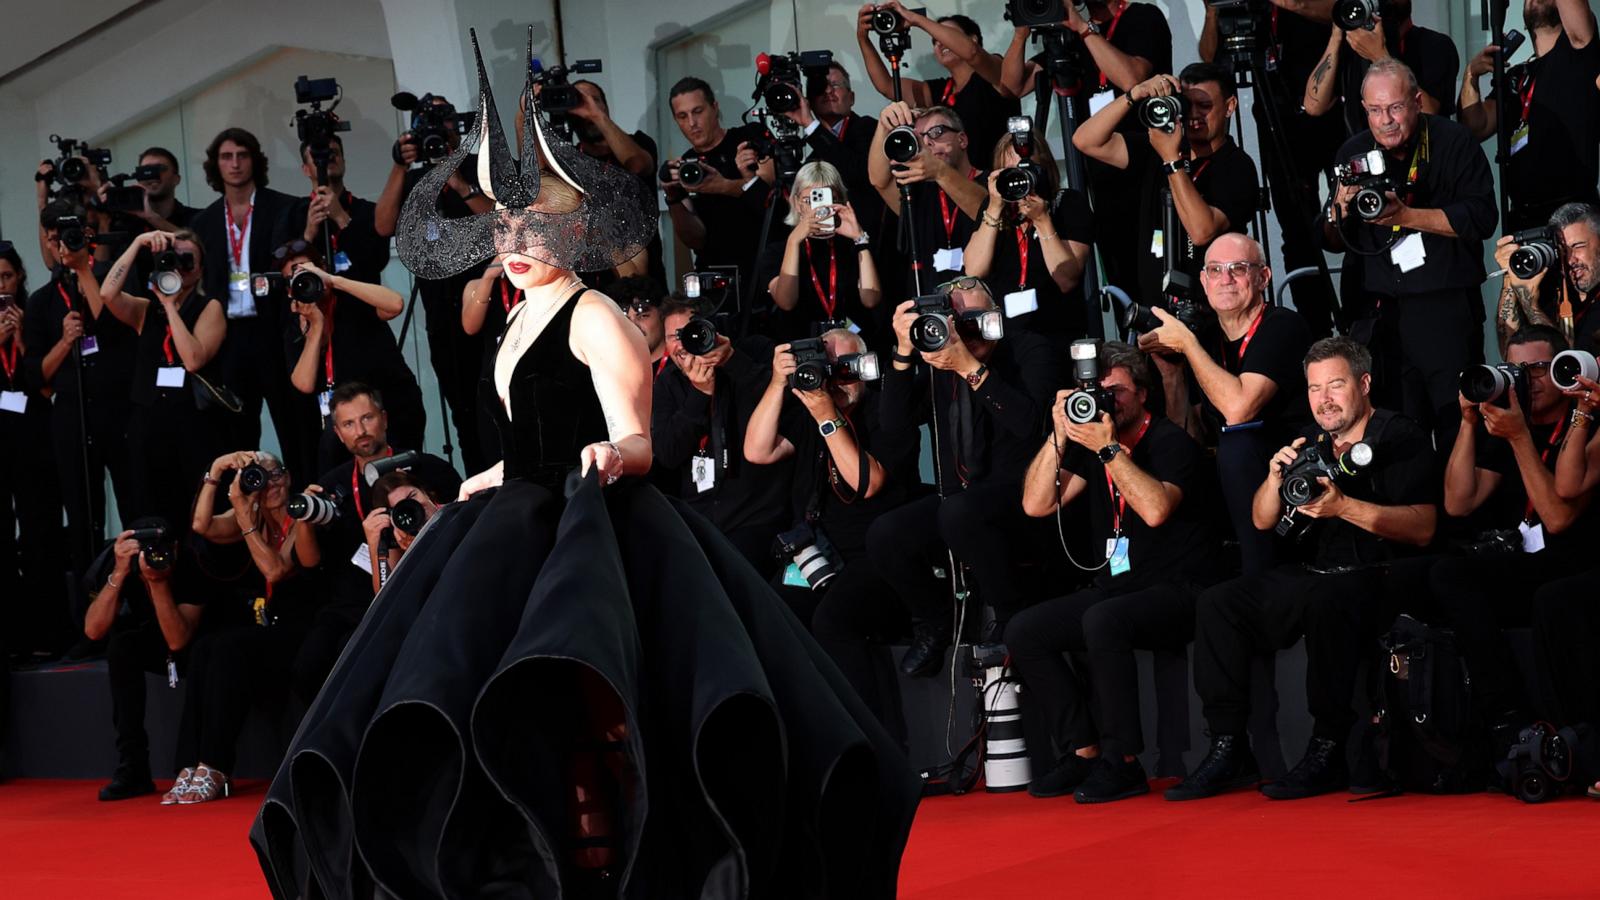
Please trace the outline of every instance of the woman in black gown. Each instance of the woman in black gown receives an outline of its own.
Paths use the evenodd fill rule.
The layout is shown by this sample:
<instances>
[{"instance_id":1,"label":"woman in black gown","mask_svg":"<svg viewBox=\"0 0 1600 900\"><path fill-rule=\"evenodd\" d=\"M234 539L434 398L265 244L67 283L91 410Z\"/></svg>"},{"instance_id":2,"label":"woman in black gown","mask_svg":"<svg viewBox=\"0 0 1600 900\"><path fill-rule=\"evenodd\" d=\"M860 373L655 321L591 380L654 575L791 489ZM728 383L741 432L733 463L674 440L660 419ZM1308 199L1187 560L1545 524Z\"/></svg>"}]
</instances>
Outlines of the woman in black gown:
<instances>
[{"instance_id":1,"label":"woman in black gown","mask_svg":"<svg viewBox=\"0 0 1600 900\"><path fill-rule=\"evenodd\" d=\"M427 177L444 177L482 140L481 179L498 208L473 220L442 220L429 204L439 186L421 185L408 202L398 231L400 256L419 277L441 278L496 254L525 298L505 327L486 394L503 435L504 461L465 482L461 499L433 516L386 584L305 718L251 834L275 896L371 897L602 897L891 896L919 785L907 762L783 604L716 530L636 477L649 469L649 371L643 339L607 297L581 288L573 271L608 267L637 253L655 229L655 201L636 179L546 140L541 126L521 140L520 172L507 147L479 58L481 119L458 153ZM543 124L531 99L527 118Z\"/></svg>"}]
</instances>

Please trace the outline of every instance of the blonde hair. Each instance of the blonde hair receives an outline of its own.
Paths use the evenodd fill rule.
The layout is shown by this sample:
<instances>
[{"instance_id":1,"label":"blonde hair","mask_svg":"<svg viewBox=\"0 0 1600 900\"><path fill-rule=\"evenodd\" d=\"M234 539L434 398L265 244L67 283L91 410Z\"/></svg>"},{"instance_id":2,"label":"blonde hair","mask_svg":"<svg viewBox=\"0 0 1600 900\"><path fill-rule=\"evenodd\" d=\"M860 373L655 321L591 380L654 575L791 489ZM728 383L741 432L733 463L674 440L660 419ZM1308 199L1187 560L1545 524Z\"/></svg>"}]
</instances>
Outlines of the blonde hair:
<instances>
[{"instance_id":1,"label":"blonde hair","mask_svg":"<svg viewBox=\"0 0 1600 900\"><path fill-rule=\"evenodd\" d=\"M835 205L848 203L848 193L841 174L837 168L828 162L810 162L802 165L796 174L790 194L791 198L799 198L811 189L817 187L829 187L833 192ZM785 224L792 227L798 223L798 202L791 202L789 211L784 220Z\"/></svg>"}]
</instances>

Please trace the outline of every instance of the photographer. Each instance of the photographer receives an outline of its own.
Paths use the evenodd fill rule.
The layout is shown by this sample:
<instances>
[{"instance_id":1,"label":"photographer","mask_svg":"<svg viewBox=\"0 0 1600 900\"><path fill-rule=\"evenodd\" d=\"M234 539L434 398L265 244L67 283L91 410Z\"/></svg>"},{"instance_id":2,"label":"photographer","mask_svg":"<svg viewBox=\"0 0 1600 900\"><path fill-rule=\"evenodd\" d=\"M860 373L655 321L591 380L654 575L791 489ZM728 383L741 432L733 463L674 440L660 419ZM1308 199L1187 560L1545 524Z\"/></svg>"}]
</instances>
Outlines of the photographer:
<instances>
[{"instance_id":1,"label":"photographer","mask_svg":"<svg viewBox=\"0 0 1600 900\"><path fill-rule=\"evenodd\" d=\"M981 29L969 16L954 14L933 19L905 7L896 0L863 6L858 13L857 39L866 72L875 89L887 100L895 101L892 76L872 41L872 15L881 10L897 13L905 29L916 28L930 35L936 60L950 76L925 81L902 77L902 98L910 107L927 108L938 106L950 109L971 129L971 138L980 149L992 146L1005 132L1006 119L1020 113L1020 105L1013 92L1004 87L1001 57L983 49Z\"/></svg>"},{"instance_id":2,"label":"photographer","mask_svg":"<svg viewBox=\"0 0 1600 900\"><path fill-rule=\"evenodd\" d=\"M691 75L673 84L669 99L675 123L691 148L683 157L667 160L662 174L671 176L660 181L675 234L693 252L696 270L711 267L737 267L742 281L752 277L754 259L762 248L758 246L767 205L783 202L772 189L771 160L759 165L748 144L762 137L763 129L753 124L726 131L720 122L720 109L710 85ZM678 180L684 160L697 159L705 179L691 187Z\"/></svg>"},{"instance_id":3,"label":"photographer","mask_svg":"<svg viewBox=\"0 0 1600 900\"><path fill-rule=\"evenodd\" d=\"M487 339L499 331L468 333L456 324L468 314L463 298L467 285L484 273L482 267L476 266L446 279L416 279L417 290L424 306L430 364L442 389L457 436L463 464L468 471L483 471L499 458L485 448L479 435L494 428L489 420L479 420L478 389L485 352L492 352L493 344ZM416 135L407 130L394 144L393 165L374 209L374 229L385 241L395 234L402 205L434 162L424 158ZM477 155L470 152L440 191L438 206L442 219L459 219L491 211L495 205L481 190L477 182ZM444 97L430 95L428 112L438 113L443 119L447 154L458 150L461 138L454 109Z\"/></svg>"},{"instance_id":4,"label":"photographer","mask_svg":"<svg viewBox=\"0 0 1600 900\"><path fill-rule=\"evenodd\" d=\"M93 312L98 316L103 307L138 334L131 395L133 406L128 425L128 447L139 493L131 513L160 516L168 521L182 521L193 495L194 472L202 470L219 450L212 417L203 413L196 396L204 388L192 380L215 358L226 336L227 322L221 303L203 293L204 261L202 246L196 233L149 231L137 237L108 272L104 285L96 285L92 278L79 279ZM149 282L154 301L123 290L143 256L156 259L157 276Z\"/></svg>"},{"instance_id":5,"label":"photographer","mask_svg":"<svg viewBox=\"0 0 1600 900\"><path fill-rule=\"evenodd\" d=\"M1503 355L1507 338L1527 324L1557 326L1576 348L1593 353L1600 349L1600 304L1595 303L1600 291L1600 208L1590 204L1568 203L1555 210L1547 225L1556 234L1559 263L1540 269L1527 279L1518 276L1510 261L1520 246L1513 235L1502 236L1495 248L1496 263L1505 271L1495 319ZM1554 290L1548 283L1554 279Z\"/></svg>"},{"instance_id":6,"label":"photographer","mask_svg":"<svg viewBox=\"0 0 1600 900\"><path fill-rule=\"evenodd\" d=\"M645 338L650 359L654 366L657 377L666 363L665 328L661 307L668 295L663 283L643 275L620 280L612 286L608 293L623 309L626 316L641 332Z\"/></svg>"},{"instance_id":7,"label":"photographer","mask_svg":"<svg viewBox=\"0 0 1600 900\"><path fill-rule=\"evenodd\" d=\"M82 286L110 267L95 261L94 228L83 220L81 207L56 199L41 214L41 227L54 257L60 261L49 282L29 296L23 321L23 370L27 384L41 397L50 397L52 446L67 522L74 572L84 573L103 539L106 510L105 481L109 471L118 509L134 510L137 487L126 447L129 391L138 336L107 310L92 314Z\"/></svg>"},{"instance_id":8,"label":"photographer","mask_svg":"<svg viewBox=\"0 0 1600 900\"><path fill-rule=\"evenodd\" d=\"M321 296L308 303L290 294L287 305L299 318L299 327L286 337L286 353L295 355L289 378L295 389L306 395L315 394L325 423L317 459L330 468L340 455L332 418L332 393L337 384L359 381L375 387L387 397L397 439L404 446L420 447L425 429L425 415L420 389L386 322L400 314L405 300L397 293L385 286L325 272L320 247L297 238L275 250L272 258L286 280L304 271L313 274L322 282Z\"/></svg>"},{"instance_id":9,"label":"photographer","mask_svg":"<svg viewBox=\"0 0 1600 900\"><path fill-rule=\"evenodd\" d=\"M1351 135L1361 134L1370 124L1362 112L1365 75L1374 63L1397 60L1412 69L1420 86L1420 105L1423 112L1447 118L1455 113L1454 87L1461 57L1449 36L1413 24L1411 17L1412 0L1380 0L1381 14L1375 17L1376 27L1346 30L1334 27L1323 56L1305 84L1303 107L1310 116L1321 116L1332 110L1336 97L1342 99L1346 124Z\"/></svg>"},{"instance_id":10,"label":"photographer","mask_svg":"<svg viewBox=\"0 0 1600 900\"><path fill-rule=\"evenodd\" d=\"M999 339L984 336L984 322L1000 318L994 300L981 279L964 277L939 287L951 313L927 313L950 338L941 349L919 351L911 336L914 328L925 347L931 322L921 319L915 299L898 305L894 319L896 342L892 366L885 370L880 405L885 441L916 441L921 424L935 425L936 466L944 496L926 495L880 517L869 530L868 543L874 564L893 587L876 601L913 618L913 644L899 663L904 674L920 677L936 675L952 637L950 585L932 575L935 568L947 566L946 547L971 570L982 603L994 608L1002 623L1025 602L1018 580L1018 562L1029 557L1035 530L1016 502L1020 486L1059 380L1054 351L1046 338L1020 329ZM913 370L918 354L927 367ZM936 406L936 421L927 421Z\"/></svg>"},{"instance_id":11,"label":"photographer","mask_svg":"<svg viewBox=\"0 0 1600 900\"><path fill-rule=\"evenodd\" d=\"M1140 336L1139 349L1181 357L1183 366L1161 364L1168 417L1217 450L1217 464L1224 501L1241 549L1243 572L1253 575L1275 562L1272 534L1255 529L1251 517L1252 500L1263 469L1275 448L1291 441L1309 420L1301 361L1311 343L1309 327L1296 311L1268 304L1272 273L1257 242L1243 234L1227 234L1215 241L1208 250L1200 282L1217 321L1200 325L1198 332L1165 310L1151 308L1161 326ZM1191 378L1200 391L1197 398L1190 393Z\"/></svg>"},{"instance_id":12,"label":"photographer","mask_svg":"<svg viewBox=\"0 0 1600 900\"><path fill-rule=\"evenodd\" d=\"M820 126L807 131L806 140L811 149L810 162L828 162L837 169L849 194L853 196L861 224L875 236L877 248L889 247L892 243L884 240L883 216L884 210L868 176L868 160L877 119L854 113L855 97L848 72L838 61L829 62L825 78L812 80L807 86L811 93L804 105L807 114L815 116Z\"/></svg>"},{"instance_id":13,"label":"photographer","mask_svg":"<svg viewBox=\"0 0 1600 900\"><path fill-rule=\"evenodd\" d=\"M992 169L987 178L988 198L980 216L981 226L974 231L963 251L965 274L985 279L994 293L1001 296L1008 320L1048 337L1059 349L1086 333L1085 300L1081 284L1082 273L1092 250L1093 232L1089 204L1082 193L1072 189L1060 190L1057 166L1046 140L1033 138L1030 133L1031 162L1036 166L1034 188L1020 200L1009 201L1002 195L999 179L1021 161L1014 137L1007 135L993 148Z\"/></svg>"},{"instance_id":14,"label":"photographer","mask_svg":"<svg viewBox=\"0 0 1600 900\"><path fill-rule=\"evenodd\" d=\"M164 676L172 689L186 673L189 646L199 627L207 597L192 574L194 559L178 560L180 542L165 519L146 517L132 521L129 529L118 534L110 551L114 562L86 612L82 630L90 641L107 641L107 672L110 685L118 764L110 782L99 790L100 801L122 800L154 792L145 721L147 672Z\"/></svg>"},{"instance_id":15,"label":"photographer","mask_svg":"<svg viewBox=\"0 0 1600 900\"><path fill-rule=\"evenodd\" d=\"M758 282L765 285L776 307L767 332L777 341L813 337L815 323L843 321L854 323L872 344L882 334L877 311L882 294L869 236L863 229L839 171L828 163L810 162L801 167L795 179L789 213L784 222L792 228L786 241L765 247L755 269ZM827 189L833 202L813 207L810 196L815 189Z\"/></svg>"},{"instance_id":16,"label":"photographer","mask_svg":"<svg viewBox=\"0 0 1600 900\"><path fill-rule=\"evenodd\" d=\"M193 531L210 544L225 546L243 543L259 579L251 623L229 624L202 637L192 645L177 753L181 768L173 787L162 798L163 805L191 805L229 796L237 742L252 704L278 705L286 696L291 666L327 588L316 571L323 557L313 527L288 515L290 473L274 455L265 451L240 451L216 459L207 473L194 509ZM227 494L230 509L213 515L216 489L230 472Z\"/></svg>"},{"instance_id":17,"label":"photographer","mask_svg":"<svg viewBox=\"0 0 1600 900\"><path fill-rule=\"evenodd\" d=\"M1522 678L1502 628L1531 624L1539 614L1529 595L1548 582L1576 574L1593 566L1591 552L1599 521L1590 512L1592 489L1567 499L1559 493L1555 473L1565 440L1581 454L1586 433L1573 426L1589 421L1569 414L1573 403L1550 382L1551 358L1568 347L1565 338L1552 327L1526 326L1509 339L1506 363L1520 367L1527 381L1526 395L1511 389L1504 403L1473 403L1460 396L1462 423L1445 472L1444 509L1449 516L1473 517L1500 539L1487 542L1500 552L1475 544L1466 555L1446 557L1432 566L1429 575L1432 597L1445 615L1473 677L1475 706L1496 732L1500 759L1520 730L1546 711L1533 709L1524 693Z\"/></svg>"},{"instance_id":18,"label":"photographer","mask_svg":"<svg viewBox=\"0 0 1600 900\"><path fill-rule=\"evenodd\" d=\"M318 185L317 149L305 141L300 145L301 170L310 183L311 196L295 201L286 214L275 240L277 247L297 237L320 249L331 247L334 274L374 284L381 283L382 274L389 261L389 240L376 232L376 205L371 201L356 198L344 185L346 163L342 141L337 135L332 135L327 146L327 185Z\"/></svg>"},{"instance_id":19,"label":"photographer","mask_svg":"<svg viewBox=\"0 0 1600 900\"><path fill-rule=\"evenodd\" d=\"M176 199L175 192L182 179L177 158L172 152L162 147L151 147L139 155L138 170L154 175L154 178L134 182L145 192L143 209L131 211L130 215L140 220L152 230L171 232L189 227L200 210L184 205Z\"/></svg>"},{"instance_id":20,"label":"photographer","mask_svg":"<svg viewBox=\"0 0 1600 900\"><path fill-rule=\"evenodd\" d=\"M1206 247L1222 233L1246 231L1258 204L1257 172L1253 160L1229 137L1228 126L1237 110L1236 86L1231 71L1213 64L1197 63L1186 67L1178 78L1161 74L1134 86L1123 98L1104 107L1077 130L1072 141L1080 151L1113 167L1142 174L1136 247L1138 251L1138 295L1147 298L1162 297L1169 255L1177 260L1178 270L1193 282L1197 280ZM1149 98L1181 96L1185 111L1171 132L1149 127L1144 135L1118 131L1128 114ZM1169 191L1184 234L1165 234L1163 191ZM1182 241L1168 254L1168 243Z\"/></svg>"},{"instance_id":21,"label":"photographer","mask_svg":"<svg viewBox=\"0 0 1600 900\"><path fill-rule=\"evenodd\" d=\"M1148 359L1132 346L1112 342L1099 349L1098 386L1109 392L1112 409L1102 409L1097 420L1080 424L1068 419L1066 403L1073 390L1058 391L1052 409L1053 431L1031 462L1023 487L1023 509L1033 517L1051 516L1085 497L1093 533L1089 546L1110 551L1096 564L1093 587L1018 612L1005 631L1005 644L1030 700L1024 708L1042 719L1063 755L1054 766L1031 781L1028 792L1039 798L1074 792L1080 803L1113 801L1148 792L1148 779L1136 756L1144 750L1134 648L1185 651L1193 635L1195 595L1218 578L1219 542L1211 522L1209 481L1201 446L1178 426L1147 411L1146 404L1156 385ZM1064 652L1088 653L1088 671L1077 674L1065 662ZM1098 715L1089 715L1091 682Z\"/></svg>"},{"instance_id":22,"label":"photographer","mask_svg":"<svg viewBox=\"0 0 1600 900\"><path fill-rule=\"evenodd\" d=\"M981 171L968 160L969 138L958 115L946 106L915 110L904 103L892 103L882 111L869 155L869 178L892 214L904 220L909 215L919 257L910 261L913 272L946 273L963 271L963 249L977 226L978 217L987 197ZM909 126L921 144L918 155L907 164L892 163L885 153L884 139L894 128ZM899 185L909 186L913 210L903 210ZM909 274L905 282L908 289L916 282Z\"/></svg>"},{"instance_id":23,"label":"photographer","mask_svg":"<svg viewBox=\"0 0 1600 900\"><path fill-rule=\"evenodd\" d=\"M720 529L764 578L777 571L771 550L773 538L790 525L788 495L792 466L787 460L772 464L746 463L742 451L748 424L769 380L768 346L763 339L747 339L736 347L726 335L717 334L713 350L700 356L684 348L680 332L702 313L699 305L673 296L660 306L665 332L666 358L671 361L655 378L651 424L651 437L656 467L677 473L677 494Z\"/></svg>"},{"instance_id":24,"label":"photographer","mask_svg":"<svg viewBox=\"0 0 1600 900\"><path fill-rule=\"evenodd\" d=\"M1456 400L1459 372L1482 359L1482 242L1494 232L1497 216L1493 177L1482 148L1464 127L1448 119L1421 113L1422 94L1411 69L1392 58L1371 65L1363 82L1362 101L1371 128L1346 141L1336 158L1346 162L1379 150L1386 163L1381 208L1371 220L1363 220L1353 201L1364 186L1341 183L1332 200L1324 231L1333 252L1347 251L1345 273L1360 277L1368 321L1357 321L1350 333L1374 348L1383 403L1396 406L1434 434L1437 447L1446 454L1460 415Z\"/></svg>"},{"instance_id":25,"label":"photographer","mask_svg":"<svg viewBox=\"0 0 1600 900\"><path fill-rule=\"evenodd\" d=\"M369 511L361 524L372 571L371 582L374 597L380 590L380 556L391 573L411 545L420 529L450 498L403 470L395 470L384 475L370 486L370 495L375 503L383 503ZM400 504L405 518L404 524L397 524L392 513Z\"/></svg>"},{"instance_id":26,"label":"photographer","mask_svg":"<svg viewBox=\"0 0 1600 900\"><path fill-rule=\"evenodd\" d=\"M218 376L243 402L241 413L227 417L222 446L259 446L262 401L269 410L280 448L291 467L308 472L315 462L317 426L314 404L295 392L281 375L288 368L282 337L289 322L287 309L281 304L259 303L251 288L251 274L269 271L277 230L295 198L268 188L268 162L257 137L241 128L228 128L219 133L207 147L204 169L208 185L221 196L193 219L192 228L200 237L204 258L214 261L205 274L204 293L223 302L229 327L218 358Z\"/></svg>"},{"instance_id":27,"label":"photographer","mask_svg":"<svg viewBox=\"0 0 1600 900\"><path fill-rule=\"evenodd\" d=\"M1344 742L1356 718L1351 706L1359 662L1371 638L1389 623L1376 621L1384 563L1430 544L1437 522L1438 480L1428 436L1405 417L1371 406L1371 354L1348 338L1328 338L1314 343L1305 357L1304 374L1315 425L1274 455L1254 499L1253 520L1258 529L1309 527L1299 540L1303 561L1225 582L1202 593L1196 608L1195 683L1212 736L1208 754L1181 784L1165 792L1168 800L1198 799L1255 783L1260 775L1246 736L1253 657L1292 646L1303 635L1308 655L1306 689L1315 727L1306 754L1286 776L1261 787L1273 799L1300 798L1342 789L1349 784ZM1357 476L1332 478L1332 460L1370 461ZM1295 507L1284 502L1285 485L1289 474L1311 499ZM1309 447L1316 448L1323 465L1303 468Z\"/></svg>"},{"instance_id":28,"label":"photographer","mask_svg":"<svg viewBox=\"0 0 1600 900\"><path fill-rule=\"evenodd\" d=\"M1479 80L1492 70L1499 46L1489 44L1468 62L1459 93L1460 120L1479 141L1497 133L1501 101L1510 103L1505 124L1510 131L1510 155L1504 174L1510 209L1503 226L1508 234L1543 223L1557 206L1571 202L1595 203L1600 170L1600 95L1595 82L1600 73L1600 43L1596 42L1596 20L1590 4L1580 0L1524 0L1522 19L1532 41L1533 59L1506 68L1507 93L1497 84L1486 98L1480 94Z\"/></svg>"}]
</instances>

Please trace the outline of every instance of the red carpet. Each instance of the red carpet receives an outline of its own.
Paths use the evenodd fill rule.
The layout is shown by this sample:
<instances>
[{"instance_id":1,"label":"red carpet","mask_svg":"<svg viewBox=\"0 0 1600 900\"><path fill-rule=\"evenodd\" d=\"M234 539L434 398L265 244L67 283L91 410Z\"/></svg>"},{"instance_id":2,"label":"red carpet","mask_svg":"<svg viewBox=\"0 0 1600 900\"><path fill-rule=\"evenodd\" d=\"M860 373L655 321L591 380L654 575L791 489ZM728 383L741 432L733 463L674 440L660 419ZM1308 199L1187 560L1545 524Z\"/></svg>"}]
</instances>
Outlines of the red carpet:
<instances>
[{"instance_id":1,"label":"red carpet","mask_svg":"<svg viewBox=\"0 0 1600 900\"><path fill-rule=\"evenodd\" d=\"M1245 791L1209 801L1171 805L1154 796L1098 807L1078 806L1068 798L1041 802L1020 794L938 798L923 803L902 868L902 898L909 900L1066 897L1344 897L1355 895L1426 897L1597 897L1600 887L1589 860L1600 838L1600 805L1578 797L1531 808L1499 794L1448 798L1411 796L1352 804L1340 795L1293 803L1274 803ZM112 804L97 803L94 782L22 780L0 784L0 898L95 897L141 900L267 898L246 834L265 785L248 783L233 799L193 807L162 808L151 798Z\"/></svg>"}]
</instances>

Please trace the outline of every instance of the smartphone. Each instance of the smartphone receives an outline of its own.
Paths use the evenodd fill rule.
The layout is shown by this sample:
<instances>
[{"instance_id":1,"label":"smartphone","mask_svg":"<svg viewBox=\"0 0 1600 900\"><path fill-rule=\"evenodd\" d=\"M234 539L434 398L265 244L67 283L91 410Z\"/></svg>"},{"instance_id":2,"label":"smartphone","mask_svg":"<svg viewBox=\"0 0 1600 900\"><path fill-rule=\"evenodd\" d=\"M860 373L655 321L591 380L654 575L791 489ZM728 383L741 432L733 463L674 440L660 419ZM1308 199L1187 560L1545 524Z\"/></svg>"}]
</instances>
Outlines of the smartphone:
<instances>
[{"instance_id":1,"label":"smartphone","mask_svg":"<svg viewBox=\"0 0 1600 900\"><path fill-rule=\"evenodd\" d=\"M0 313L16 305L15 302L15 295L11 294L0 294Z\"/></svg>"},{"instance_id":2,"label":"smartphone","mask_svg":"<svg viewBox=\"0 0 1600 900\"><path fill-rule=\"evenodd\" d=\"M837 226L837 216L832 214L830 210L822 208L832 206L834 200L831 188L827 187L817 187L811 189L808 196L809 204L819 221L819 228L825 232L832 232Z\"/></svg>"},{"instance_id":3,"label":"smartphone","mask_svg":"<svg viewBox=\"0 0 1600 900\"><path fill-rule=\"evenodd\" d=\"M1518 30L1513 29L1505 33L1504 42L1500 50L1502 60L1508 61L1516 52L1526 40L1526 36Z\"/></svg>"}]
</instances>

